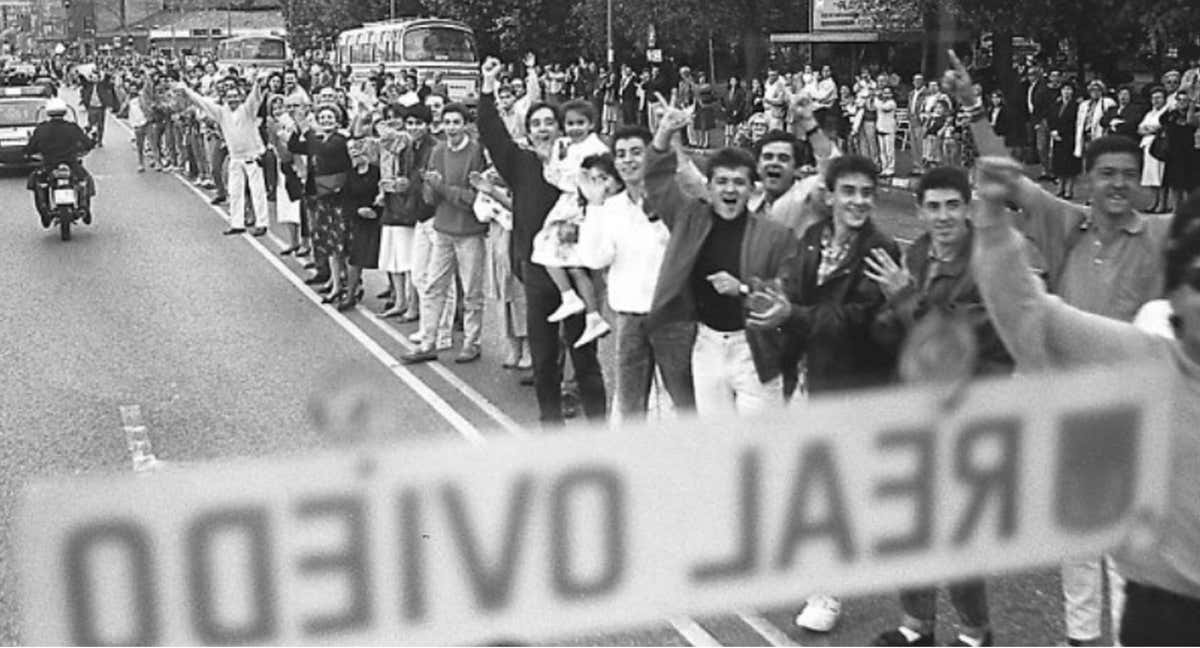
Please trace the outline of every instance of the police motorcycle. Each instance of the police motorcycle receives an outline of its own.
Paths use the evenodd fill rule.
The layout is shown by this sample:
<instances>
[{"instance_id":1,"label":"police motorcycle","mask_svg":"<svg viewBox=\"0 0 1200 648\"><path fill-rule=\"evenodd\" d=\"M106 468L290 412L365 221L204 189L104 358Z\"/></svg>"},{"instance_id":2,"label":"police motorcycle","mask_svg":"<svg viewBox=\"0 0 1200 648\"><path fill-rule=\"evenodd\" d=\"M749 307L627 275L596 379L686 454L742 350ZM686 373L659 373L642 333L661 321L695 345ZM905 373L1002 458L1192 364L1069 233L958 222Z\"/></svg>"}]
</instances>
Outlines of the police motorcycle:
<instances>
[{"instance_id":1,"label":"police motorcycle","mask_svg":"<svg viewBox=\"0 0 1200 648\"><path fill-rule=\"evenodd\" d=\"M93 140L73 123L58 119L65 124L42 134L60 140L56 142L44 142L39 139L37 131L30 141L30 155L38 161L38 168L31 173L27 186L34 194L35 204L44 227L58 226L62 241L71 240L71 227L77 223L90 224L92 219L90 208L94 189L91 178L83 168L80 158L92 149ZM56 98L46 101L46 114L50 119L39 123L39 130L67 113L67 106L62 100ZM51 160L46 154L45 144L50 144ZM64 155L64 150L72 152Z\"/></svg>"}]
</instances>

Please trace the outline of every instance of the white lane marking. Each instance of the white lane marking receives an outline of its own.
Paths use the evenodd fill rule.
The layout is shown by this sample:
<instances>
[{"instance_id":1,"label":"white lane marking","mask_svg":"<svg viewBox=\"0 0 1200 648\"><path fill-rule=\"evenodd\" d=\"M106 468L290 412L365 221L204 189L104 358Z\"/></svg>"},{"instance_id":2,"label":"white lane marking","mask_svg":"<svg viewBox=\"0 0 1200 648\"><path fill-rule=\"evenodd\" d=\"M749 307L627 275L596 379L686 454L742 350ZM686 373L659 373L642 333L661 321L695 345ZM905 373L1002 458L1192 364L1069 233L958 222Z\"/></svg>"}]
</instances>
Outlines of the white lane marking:
<instances>
[{"instance_id":1,"label":"white lane marking","mask_svg":"<svg viewBox=\"0 0 1200 648\"><path fill-rule=\"evenodd\" d=\"M527 438L531 435L520 424L503 412L500 408L439 362L430 362L427 366L446 382L499 424L508 433L519 438ZM400 345L408 352L416 351L416 345L412 344L406 337L373 312L360 304L355 309L382 333ZM268 232L266 236L282 251L288 245L272 232Z\"/></svg>"},{"instance_id":2,"label":"white lane marking","mask_svg":"<svg viewBox=\"0 0 1200 648\"><path fill-rule=\"evenodd\" d=\"M772 646L786 646L793 647L802 645L791 638L782 630L760 615L750 612L740 611L736 613L743 622L760 635L764 637Z\"/></svg>"},{"instance_id":3,"label":"white lane marking","mask_svg":"<svg viewBox=\"0 0 1200 648\"><path fill-rule=\"evenodd\" d=\"M714 647L723 645L702 627L693 619L685 617L668 619L668 623L692 646Z\"/></svg>"},{"instance_id":4,"label":"white lane marking","mask_svg":"<svg viewBox=\"0 0 1200 648\"><path fill-rule=\"evenodd\" d=\"M473 444L481 444L485 441L478 429L370 337L334 308L321 303L317 296L269 250L251 235L244 234L240 237L247 242L304 296L343 329L391 372L431 406L440 415L454 427L456 431ZM226 213L217 206L209 204L209 199L204 193L180 176L172 174L182 185L201 198L221 220L227 222ZM119 120L114 120L128 131L129 127Z\"/></svg>"},{"instance_id":5,"label":"white lane marking","mask_svg":"<svg viewBox=\"0 0 1200 648\"><path fill-rule=\"evenodd\" d=\"M243 233L242 238L246 240L302 293L328 315L444 417L465 437L474 444L487 443L482 435L447 403L348 319L333 308L320 303L315 296L284 263L251 235ZM430 365L437 374L503 427L510 435L528 438L529 433L498 407L452 372L439 364ZM670 625L692 646L722 646L720 642L689 617L669 620ZM742 619L774 646L797 646L786 635L760 617L742 614ZM358 310L382 332L408 350L415 348L405 337L372 312L359 305ZM181 176L172 174L182 184L207 203L209 199L204 193ZM226 214L220 207L209 204L210 208L224 221L228 220ZM287 246L274 234L269 232L267 236L281 249ZM756 619L753 623L748 617Z\"/></svg>"}]
</instances>

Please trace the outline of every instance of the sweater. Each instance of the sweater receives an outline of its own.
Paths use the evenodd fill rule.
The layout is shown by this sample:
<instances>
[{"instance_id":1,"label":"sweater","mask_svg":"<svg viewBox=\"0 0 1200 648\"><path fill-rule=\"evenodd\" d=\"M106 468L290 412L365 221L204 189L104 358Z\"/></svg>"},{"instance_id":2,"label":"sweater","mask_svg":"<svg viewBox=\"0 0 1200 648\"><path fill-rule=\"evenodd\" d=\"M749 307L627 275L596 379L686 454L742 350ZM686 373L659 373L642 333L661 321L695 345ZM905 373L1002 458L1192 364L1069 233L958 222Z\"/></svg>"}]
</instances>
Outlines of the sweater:
<instances>
[{"instance_id":1,"label":"sweater","mask_svg":"<svg viewBox=\"0 0 1200 648\"><path fill-rule=\"evenodd\" d=\"M1133 325L1076 309L1048 293L1025 264L1020 235L1006 223L984 223L977 229L974 260L975 277L998 333L1014 356L1019 370L1028 371L1152 360L1172 368L1175 379L1171 417L1172 453L1169 481L1168 508L1155 525L1156 542L1146 545L1124 544L1113 553L1120 573L1129 580L1194 598L1200 598L1200 478L1200 365L1187 356L1178 341L1143 331Z\"/></svg>"},{"instance_id":2,"label":"sweater","mask_svg":"<svg viewBox=\"0 0 1200 648\"><path fill-rule=\"evenodd\" d=\"M425 182L423 189L425 200L435 206L433 228L440 233L458 236L481 236L487 233L488 225L479 221L474 215L473 207L476 193L467 176L473 171L482 173L484 166L481 146L475 141L469 139L461 149L453 151L448 142L440 142L430 155L428 169L440 172L443 178L437 183Z\"/></svg>"}]
</instances>

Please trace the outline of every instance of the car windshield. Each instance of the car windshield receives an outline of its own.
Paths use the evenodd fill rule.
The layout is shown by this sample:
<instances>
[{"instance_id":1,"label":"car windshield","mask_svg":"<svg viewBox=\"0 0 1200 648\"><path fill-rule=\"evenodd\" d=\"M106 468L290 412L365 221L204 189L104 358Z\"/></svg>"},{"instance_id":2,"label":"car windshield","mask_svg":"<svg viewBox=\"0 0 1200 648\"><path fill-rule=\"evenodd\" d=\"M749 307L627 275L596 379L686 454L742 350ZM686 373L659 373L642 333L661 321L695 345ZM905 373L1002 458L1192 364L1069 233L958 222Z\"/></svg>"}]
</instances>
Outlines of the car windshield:
<instances>
[{"instance_id":1,"label":"car windshield","mask_svg":"<svg viewBox=\"0 0 1200 648\"><path fill-rule=\"evenodd\" d=\"M403 37L403 52L405 60L416 62L459 62L470 63L476 61L476 57L474 37L470 32L459 29L444 27L427 27L408 30Z\"/></svg>"},{"instance_id":2,"label":"car windshield","mask_svg":"<svg viewBox=\"0 0 1200 648\"><path fill-rule=\"evenodd\" d=\"M41 110L44 102L40 100L34 101L0 101L0 125L25 125L36 124L39 119Z\"/></svg>"}]
</instances>

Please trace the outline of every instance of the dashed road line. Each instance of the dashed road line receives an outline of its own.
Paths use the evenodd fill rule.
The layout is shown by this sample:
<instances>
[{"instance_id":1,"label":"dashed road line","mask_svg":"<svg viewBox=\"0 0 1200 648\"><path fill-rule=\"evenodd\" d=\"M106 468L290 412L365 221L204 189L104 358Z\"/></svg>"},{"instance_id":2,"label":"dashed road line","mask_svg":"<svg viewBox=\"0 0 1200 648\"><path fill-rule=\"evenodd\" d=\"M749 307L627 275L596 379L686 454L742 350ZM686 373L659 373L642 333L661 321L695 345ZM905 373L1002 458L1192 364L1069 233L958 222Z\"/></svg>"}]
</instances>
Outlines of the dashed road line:
<instances>
[{"instance_id":1,"label":"dashed road line","mask_svg":"<svg viewBox=\"0 0 1200 648\"><path fill-rule=\"evenodd\" d=\"M679 617L668 619L668 622L676 632L680 634L690 645L700 647L709 647L724 646L720 642L701 626L698 622L691 618L685 617Z\"/></svg>"},{"instance_id":2,"label":"dashed road line","mask_svg":"<svg viewBox=\"0 0 1200 648\"><path fill-rule=\"evenodd\" d=\"M742 621L757 633L762 636L773 646L787 646L791 647L803 645L790 638L786 633L762 616L751 612L741 611L736 614Z\"/></svg>"}]
</instances>

